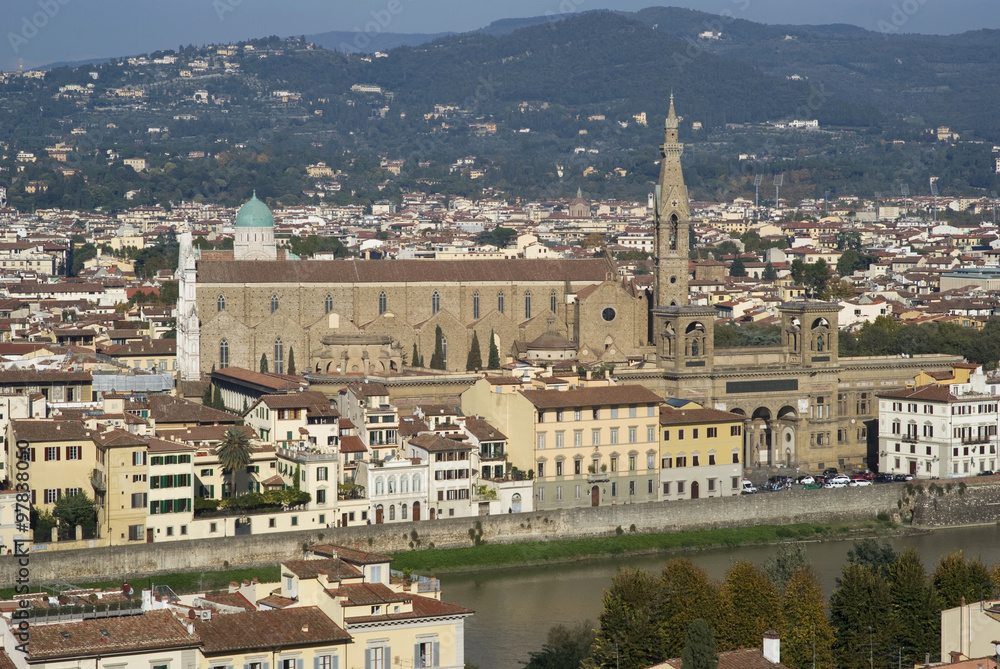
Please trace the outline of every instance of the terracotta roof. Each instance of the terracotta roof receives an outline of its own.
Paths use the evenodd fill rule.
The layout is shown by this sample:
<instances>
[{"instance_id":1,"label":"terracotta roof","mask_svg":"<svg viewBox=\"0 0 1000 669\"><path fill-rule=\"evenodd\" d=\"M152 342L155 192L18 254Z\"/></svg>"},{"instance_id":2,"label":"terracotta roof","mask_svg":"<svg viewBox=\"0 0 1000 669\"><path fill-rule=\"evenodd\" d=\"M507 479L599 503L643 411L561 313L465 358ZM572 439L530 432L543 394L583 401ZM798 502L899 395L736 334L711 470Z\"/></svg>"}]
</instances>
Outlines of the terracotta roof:
<instances>
[{"instance_id":1,"label":"terracotta roof","mask_svg":"<svg viewBox=\"0 0 1000 669\"><path fill-rule=\"evenodd\" d=\"M335 623L317 607L293 607L263 611L253 611L215 616L209 621L194 620L194 627L203 644L203 651L206 655L267 649L320 645L340 642L347 643L351 640L350 635Z\"/></svg>"},{"instance_id":2,"label":"terracotta roof","mask_svg":"<svg viewBox=\"0 0 1000 669\"><path fill-rule=\"evenodd\" d=\"M0 385L35 384L77 382L92 382L92 375L88 372L79 371L79 372L39 370L30 369L0 370Z\"/></svg>"},{"instance_id":3,"label":"terracotta roof","mask_svg":"<svg viewBox=\"0 0 1000 669\"><path fill-rule=\"evenodd\" d=\"M271 409L298 408L306 408L311 415L323 415L333 417L339 416L339 411L331 406L331 401L324 393L317 391L305 391L285 394L270 394L261 396L259 400L265 404Z\"/></svg>"},{"instance_id":4,"label":"terracotta roof","mask_svg":"<svg viewBox=\"0 0 1000 669\"><path fill-rule=\"evenodd\" d=\"M277 375L266 373L261 373L237 367L228 367L213 372L211 377L250 384L270 389L275 392L286 391L295 391L304 384L284 375Z\"/></svg>"},{"instance_id":5,"label":"terracotta roof","mask_svg":"<svg viewBox=\"0 0 1000 669\"><path fill-rule=\"evenodd\" d=\"M359 550L333 544L317 544L309 547L310 551L315 554L331 557L336 553L340 558L346 562L357 565L372 564L379 564L392 561L391 557L387 555Z\"/></svg>"},{"instance_id":6,"label":"terracotta roof","mask_svg":"<svg viewBox=\"0 0 1000 669\"><path fill-rule=\"evenodd\" d=\"M436 434L421 434L411 438L409 443L413 446L419 447L430 452L438 452L462 450L468 451L472 449L471 445L462 443Z\"/></svg>"},{"instance_id":7,"label":"terracotta roof","mask_svg":"<svg viewBox=\"0 0 1000 669\"><path fill-rule=\"evenodd\" d=\"M199 644L198 637L189 634L186 628L169 611L153 611L136 616L116 617L32 626L29 653L29 661L48 660L64 657L78 658L96 655L100 657L156 649L194 647Z\"/></svg>"},{"instance_id":8,"label":"terracotta roof","mask_svg":"<svg viewBox=\"0 0 1000 669\"><path fill-rule=\"evenodd\" d=\"M566 281L587 282L603 282L610 270L607 260L597 258L576 260L520 259L492 260L394 260L390 262L381 260L299 261L202 261L198 263L198 284L257 283L366 283L381 284L404 283L463 283L545 281L562 283Z\"/></svg>"},{"instance_id":9,"label":"terracotta roof","mask_svg":"<svg viewBox=\"0 0 1000 669\"><path fill-rule=\"evenodd\" d=\"M0 669L18 669L14 663L8 655L5 649L0 649Z\"/></svg>"},{"instance_id":10,"label":"terracotta roof","mask_svg":"<svg viewBox=\"0 0 1000 669\"><path fill-rule=\"evenodd\" d=\"M203 600L225 606L237 608L241 608L245 610L255 610L254 605L241 594L237 592L230 593L208 594L201 597Z\"/></svg>"},{"instance_id":11,"label":"terracotta roof","mask_svg":"<svg viewBox=\"0 0 1000 669\"><path fill-rule=\"evenodd\" d=\"M422 596L414 595L412 599L412 612L345 618L345 622L352 624L423 618L454 616L468 616L475 612L453 603L446 603L435 599Z\"/></svg>"},{"instance_id":12,"label":"terracotta roof","mask_svg":"<svg viewBox=\"0 0 1000 669\"><path fill-rule=\"evenodd\" d=\"M470 417L465 419L465 427L478 441L484 441L507 440L506 436L487 421L478 417Z\"/></svg>"},{"instance_id":13,"label":"terracotta roof","mask_svg":"<svg viewBox=\"0 0 1000 669\"><path fill-rule=\"evenodd\" d=\"M398 431L400 436L412 436L429 430L429 426L420 419L414 416L406 416L400 418L399 429Z\"/></svg>"},{"instance_id":14,"label":"terracotta roof","mask_svg":"<svg viewBox=\"0 0 1000 669\"><path fill-rule=\"evenodd\" d=\"M195 447L187 444L175 442L157 438L150 438L147 444L147 449L149 453L184 452L192 452L196 450Z\"/></svg>"},{"instance_id":15,"label":"terracotta roof","mask_svg":"<svg viewBox=\"0 0 1000 669\"><path fill-rule=\"evenodd\" d=\"M271 608L279 609L288 607L297 604L297 600L276 595L270 595L258 601L258 605Z\"/></svg>"},{"instance_id":16,"label":"terracotta roof","mask_svg":"<svg viewBox=\"0 0 1000 669\"><path fill-rule=\"evenodd\" d=\"M659 415L659 425L677 425L724 422L744 422L745 416L709 408L699 409L675 409L668 407L661 407Z\"/></svg>"},{"instance_id":17,"label":"terracotta roof","mask_svg":"<svg viewBox=\"0 0 1000 669\"><path fill-rule=\"evenodd\" d=\"M200 404L179 398L165 395L151 395L148 400L151 418L158 424L196 422L201 424L224 423L234 423L239 419L235 415L207 407Z\"/></svg>"},{"instance_id":18,"label":"terracotta roof","mask_svg":"<svg viewBox=\"0 0 1000 669\"><path fill-rule=\"evenodd\" d=\"M185 441L200 442L220 442L225 439L226 433L229 429L237 429L250 439L254 439L258 436L251 426L241 425L205 425L186 428L166 428L162 429L158 425L156 432L161 436Z\"/></svg>"},{"instance_id":19,"label":"terracotta roof","mask_svg":"<svg viewBox=\"0 0 1000 669\"><path fill-rule=\"evenodd\" d=\"M360 437L352 435L340 437L340 451L344 453L367 452L367 448L364 444Z\"/></svg>"},{"instance_id":20,"label":"terracotta roof","mask_svg":"<svg viewBox=\"0 0 1000 669\"><path fill-rule=\"evenodd\" d=\"M923 386L896 391L876 394L879 397L922 400L944 402L953 402L958 401L958 398L949 392L949 387L935 384L929 384Z\"/></svg>"},{"instance_id":21,"label":"terracotta roof","mask_svg":"<svg viewBox=\"0 0 1000 669\"><path fill-rule=\"evenodd\" d=\"M342 585L335 590L330 590L332 596L344 597L348 600L345 605L354 606L408 601L412 596L408 593L398 593L381 583L359 583Z\"/></svg>"},{"instance_id":22,"label":"terracotta roof","mask_svg":"<svg viewBox=\"0 0 1000 669\"><path fill-rule=\"evenodd\" d=\"M389 393L385 385L380 382L357 382L349 384L345 390L351 391L356 397L361 398L376 396L387 396Z\"/></svg>"},{"instance_id":23,"label":"terracotta roof","mask_svg":"<svg viewBox=\"0 0 1000 669\"><path fill-rule=\"evenodd\" d=\"M764 657L760 648L751 648L718 653L718 669L784 669L785 665L778 663L773 663ZM673 669L682 669L682 662L680 658L675 658L667 661L659 665L655 665L652 669L668 668Z\"/></svg>"},{"instance_id":24,"label":"terracotta roof","mask_svg":"<svg viewBox=\"0 0 1000 669\"><path fill-rule=\"evenodd\" d=\"M100 447L105 448L146 446L146 442L142 439L122 429L116 428L105 432L98 432L94 433L93 438L94 442Z\"/></svg>"},{"instance_id":25,"label":"terracotta roof","mask_svg":"<svg viewBox=\"0 0 1000 669\"><path fill-rule=\"evenodd\" d=\"M339 574L340 578L361 577L361 571L343 559L331 558L316 560L295 560L285 561L281 563L282 572L288 571L301 579L315 579L321 572L335 577Z\"/></svg>"},{"instance_id":26,"label":"terracotta roof","mask_svg":"<svg viewBox=\"0 0 1000 669\"><path fill-rule=\"evenodd\" d=\"M664 400L660 396L641 386L635 385L621 385L574 389L562 391L556 390L527 390L519 391L538 409L561 408L569 408L589 406L613 406L633 404L659 404Z\"/></svg>"},{"instance_id":27,"label":"terracotta roof","mask_svg":"<svg viewBox=\"0 0 1000 669\"><path fill-rule=\"evenodd\" d=\"M92 439L91 432L82 422L76 421L44 420L11 420L12 428L15 440L26 440L30 442L50 442L84 440Z\"/></svg>"}]
</instances>

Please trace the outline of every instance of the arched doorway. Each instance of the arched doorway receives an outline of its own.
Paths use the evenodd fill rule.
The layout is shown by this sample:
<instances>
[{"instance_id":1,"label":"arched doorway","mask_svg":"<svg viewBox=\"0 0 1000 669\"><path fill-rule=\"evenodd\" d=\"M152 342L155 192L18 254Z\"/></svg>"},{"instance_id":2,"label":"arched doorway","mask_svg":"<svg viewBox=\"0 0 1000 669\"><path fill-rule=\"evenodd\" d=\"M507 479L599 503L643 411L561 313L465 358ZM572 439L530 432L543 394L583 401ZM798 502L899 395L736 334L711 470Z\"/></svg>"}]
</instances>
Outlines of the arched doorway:
<instances>
[{"instance_id":1,"label":"arched doorway","mask_svg":"<svg viewBox=\"0 0 1000 669\"><path fill-rule=\"evenodd\" d=\"M772 449L773 443L772 424L772 415L769 409L765 407L759 407L752 413L750 428L750 459L755 466L768 466L772 464Z\"/></svg>"},{"instance_id":2,"label":"arched doorway","mask_svg":"<svg viewBox=\"0 0 1000 669\"><path fill-rule=\"evenodd\" d=\"M382 505L376 505L376 524L383 524L383 513L384 513Z\"/></svg>"},{"instance_id":3,"label":"arched doorway","mask_svg":"<svg viewBox=\"0 0 1000 669\"><path fill-rule=\"evenodd\" d=\"M777 415L778 420L775 448L776 452L783 453L784 457L782 464L786 467L792 467L796 459L796 429L799 417L798 413L794 407L786 405L780 408Z\"/></svg>"},{"instance_id":4,"label":"arched doorway","mask_svg":"<svg viewBox=\"0 0 1000 669\"><path fill-rule=\"evenodd\" d=\"M591 492L591 502L593 508L599 506L600 498L600 491L598 485L593 485Z\"/></svg>"},{"instance_id":5,"label":"arched doorway","mask_svg":"<svg viewBox=\"0 0 1000 669\"><path fill-rule=\"evenodd\" d=\"M415 501L412 506L412 521L420 521L420 513L421 509L419 501Z\"/></svg>"},{"instance_id":6,"label":"arched doorway","mask_svg":"<svg viewBox=\"0 0 1000 669\"><path fill-rule=\"evenodd\" d=\"M435 508L432 507L430 510L430 520L434 520L435 518Z\"/></svg>"},{"instance_id":7,"label":"arched doorway","mask_svg":"<svg viewBox=\"0 0 1000 669\"><path fill-rule=\"evenodd\" d=\"M700 486L698 481L693 481L691 485L691 500L699 499L700 493Z\"/></svg>"},{"instance_id":8,"label":"arched doorway","mask_svg":"<svg viewBox=\"0 0 1000 669\"><path fill-rule=\"evenodd\" d=\"M520 513L522 506L522 499L520 493L515 493L512 497L511 508L512 513Z\"/></svg>"}]
</instances>

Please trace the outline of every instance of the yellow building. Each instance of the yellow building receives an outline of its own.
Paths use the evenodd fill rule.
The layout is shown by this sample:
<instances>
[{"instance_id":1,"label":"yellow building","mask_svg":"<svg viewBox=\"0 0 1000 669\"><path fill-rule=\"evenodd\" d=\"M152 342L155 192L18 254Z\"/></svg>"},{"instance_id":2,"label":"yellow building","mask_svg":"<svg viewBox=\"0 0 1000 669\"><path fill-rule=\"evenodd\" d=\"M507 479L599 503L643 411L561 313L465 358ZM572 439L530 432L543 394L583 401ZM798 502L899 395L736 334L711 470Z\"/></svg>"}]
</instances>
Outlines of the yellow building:
<instances>
[{"instance_id":1,"label":"yellow building","mask_svg":"<svg viewBox=\"0 0 1000 669\"><path fill-rule=\"evenodd\" d=\"M176 339L164 339L144 339L130 342L122 345L109 347L104 352L125 366L137 369L164 372L176 372L177 368L176 345Z\"/></svg>"},{"instance_id":2,"label":"yellow building","mask_svg":"<svg viewBox=\"0 0 1000 669\"><path fill-rule=\"evenodd\" d=\"M659 416L660 432L660 474L659 479L660 499L667 500L692 499L738 495L741 490L742 470L741 455L743 447L743 416L714 409L692 408L689 403L685 408L661 407Z\"/></svg>"},{"instance_id":3,"label":"yellow building","mask_svg":"<svg viewBox=\"0 0 1000 669\"><path fill-rule=\"evenodd\" d=\"M10 420L7 433L8 462L16 461L19 447L27 450L30 464L28 471L32 505L38 510L52 511L55 504L61 497L82 493L96 499L97 488L105 485L91 431L78 421L44 420Z\"/></svg>"},{"instance_id":4,"label":"yellow building","mask_svg":"<svg viewBox=\"0 0 1000 669\"><path fill-rule=\"evenodd\" d=\"M462 410L467 415L480 415L509 437L509 463L523 471L533 470L535 474L535 509L560 508L654 501L658 499L658 429L660 396L641 386L570 387L564 390L522 390L516 393L496 392L490 379L481 379L462 395Z\"/></svg>"},{"instance_id":5,"label":"yellow building","mask_svg":"<svg viewBox=\"0 0 1000 669\"><path fill-rule=\"evenodd\" d=\"M98 506L98 523L101 528L101 535L108 538L112 545L146 541L147 493L149 488L148 475L147 441L121 429L114 429L103 433L94 433L93 440L96 446L97 464L94 473L95 500ZM101 483L105 486L104 491L98 489Z\"/></svg>"}]
</instances>

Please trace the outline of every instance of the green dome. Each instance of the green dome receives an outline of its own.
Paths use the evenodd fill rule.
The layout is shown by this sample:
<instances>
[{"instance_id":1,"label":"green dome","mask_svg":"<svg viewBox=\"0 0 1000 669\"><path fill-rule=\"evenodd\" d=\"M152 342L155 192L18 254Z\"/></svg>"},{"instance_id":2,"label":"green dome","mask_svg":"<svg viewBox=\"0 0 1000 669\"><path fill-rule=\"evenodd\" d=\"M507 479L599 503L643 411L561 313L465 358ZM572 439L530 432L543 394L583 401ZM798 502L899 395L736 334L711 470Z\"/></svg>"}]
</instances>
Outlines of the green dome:
<instances>
[{"instance_id":1,"label":"green dome","mask_svg":"<svg viewBox=\"0 0 1000 669\"><path fill-rule=\"evenodd\" d=\"M235 227L254 228L268 227L273 228L273 217L271 212L267 206L257 198L254 190L253 197L241 207L236 217Z\"/></svg>"}]
</instances>

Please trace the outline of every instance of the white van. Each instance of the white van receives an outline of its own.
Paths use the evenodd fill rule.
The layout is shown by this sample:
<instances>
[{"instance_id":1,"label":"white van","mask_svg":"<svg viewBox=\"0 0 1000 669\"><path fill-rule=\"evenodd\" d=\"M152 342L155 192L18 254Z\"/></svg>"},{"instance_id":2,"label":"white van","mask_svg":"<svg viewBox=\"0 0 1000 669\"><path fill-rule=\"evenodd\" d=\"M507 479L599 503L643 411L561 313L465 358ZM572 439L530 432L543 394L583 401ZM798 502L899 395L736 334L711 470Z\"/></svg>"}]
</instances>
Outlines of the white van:
<instances>
[{"instance_id":1,"label":"white van","mask_svg":"<svg viewBox=\"0 0 1000 669\"><path fill-rule=\"evenodd\" d=\"M742 487L741 494L753 494L757 493L757 489L750 480L744 479L742 482Z\"/></svg>"}]
</instances>

